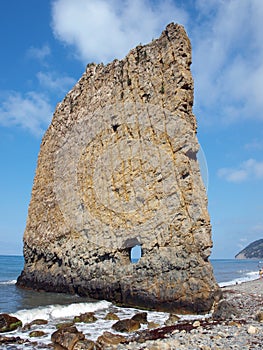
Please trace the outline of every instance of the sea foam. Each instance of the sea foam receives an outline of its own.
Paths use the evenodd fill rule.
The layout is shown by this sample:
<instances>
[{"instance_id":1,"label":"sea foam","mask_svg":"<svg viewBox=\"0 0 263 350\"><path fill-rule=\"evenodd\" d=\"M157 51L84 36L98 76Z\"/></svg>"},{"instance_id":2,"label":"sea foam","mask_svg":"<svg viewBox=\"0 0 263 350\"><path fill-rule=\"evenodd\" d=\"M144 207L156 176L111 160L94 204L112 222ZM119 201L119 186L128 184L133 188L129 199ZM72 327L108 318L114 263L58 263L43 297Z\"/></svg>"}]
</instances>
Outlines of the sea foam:
<instances>
[{"instance_id":1,"label":"sea foam","mask_svg":"<svg viewBox=\"0 0 263 350\"><path fill-rule=\"evenodd\" d=\"M73 317L82 313L89 312L93 312L104 309L108 308L112 303L105 301L100 301L92 303L91 302L85 303L73 303L69 305L50 305L45 307L41 307L30 309L26 309L18 311L12 314L14 316L21 320L23 324L28 323L36 319L44 319L49 321L56 319L61 319Z\"/></svg>"},{"instance_id":2,"label":"sea foam","mask_svg":"<svg viewBox=\"0 0 263 350\"><path fill-rule=\"evenodd\" d=\"M220 282L219 285L220 287L224 287L233 285L238 284L245 282L247 282L255 280L259 278L259 274L258 271L250 271L252 272L248 272L242 277L237 278L230 281L224 282Z\"/></svg>"},{"instance_id":3,"label":"sea foam","mask_svg":"<svg viewBox=\"0 0 263 350\"><path fill-rule=\"evenodd\" d=\"M0 285L12 285L16 284L17 280L10 280L6 281L0 281Z\"/></svg>"}]
</instances>

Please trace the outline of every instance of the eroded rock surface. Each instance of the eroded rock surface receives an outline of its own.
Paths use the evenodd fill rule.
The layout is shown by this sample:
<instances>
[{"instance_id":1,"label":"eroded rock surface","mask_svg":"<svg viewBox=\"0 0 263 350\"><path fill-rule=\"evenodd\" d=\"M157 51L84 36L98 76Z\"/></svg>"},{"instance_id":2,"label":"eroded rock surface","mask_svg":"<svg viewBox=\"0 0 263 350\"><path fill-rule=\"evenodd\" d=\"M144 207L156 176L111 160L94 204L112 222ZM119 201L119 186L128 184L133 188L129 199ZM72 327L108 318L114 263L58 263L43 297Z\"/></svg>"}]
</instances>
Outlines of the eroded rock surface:
<instances>
[{"instance_id":1,"label":"eroded rock surface","mask_svg":"<svg viewBox=\"0 0 263 350\"><path fill-rule=\"evenodd\" d=\"M199 148L196 136L196 119L192 112L193 98L193 82L190 70L191 58L191 48L189 40L182 26L169 24L158 39L146 45L136 47L122 60L116 60L105 66L101 64L89 64L80 80L57 107L51 124L42 141L24 238L25 265L17 285L50 291L76 293L99 299L106 299L124 305L172 311L201 312L209 310L218 294L218 290L208 258L212 244L210 221L207 209L207 199L196 156ZM136 264L131 263L130 252L135 245L141 245L142 257Z\"/></svg>"}]
</instances>

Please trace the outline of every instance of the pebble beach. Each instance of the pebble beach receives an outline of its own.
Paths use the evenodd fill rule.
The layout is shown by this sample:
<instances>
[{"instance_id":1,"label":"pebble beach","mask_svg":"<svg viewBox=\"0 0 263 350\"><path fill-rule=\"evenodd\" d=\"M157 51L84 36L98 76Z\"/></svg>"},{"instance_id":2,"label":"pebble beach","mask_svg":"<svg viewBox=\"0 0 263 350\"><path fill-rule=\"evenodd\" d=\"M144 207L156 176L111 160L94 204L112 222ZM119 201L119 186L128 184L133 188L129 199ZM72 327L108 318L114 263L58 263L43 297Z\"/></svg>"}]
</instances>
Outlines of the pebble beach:
<instances>
[{"instance_id":1,"label":"pebble beach","mask_svg":"<svg viewBox=\"0 0 263 350\"><path fill-rule=\"evenodd\" d=\"M186 328L181 330L171 327L171 333L167 333L164 339L151 341L147 341L142 344L131 343L126 345L119 345L116 349L145 349L153 350L156 349L172 349L191 350L200 349L204 350L231 349L263 349L263 279L256 280L235 285L222 288L223 298L221 302L226 307L222 307L221 317L212 317L202 321L192 321L193 328L189 330ZM181 324L179 320L178 326Z\"/></svg>"}]
</instances>

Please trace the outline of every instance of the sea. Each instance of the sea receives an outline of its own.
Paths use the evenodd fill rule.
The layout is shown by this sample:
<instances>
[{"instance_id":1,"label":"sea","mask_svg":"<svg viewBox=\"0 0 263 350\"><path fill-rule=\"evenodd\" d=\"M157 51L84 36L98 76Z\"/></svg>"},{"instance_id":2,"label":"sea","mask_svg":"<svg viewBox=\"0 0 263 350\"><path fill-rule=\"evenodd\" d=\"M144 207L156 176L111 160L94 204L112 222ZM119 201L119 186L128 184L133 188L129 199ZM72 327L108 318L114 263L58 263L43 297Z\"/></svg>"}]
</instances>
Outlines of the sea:
<instances>
[{"instance_id":1,"label":"sea","mask_svg":"<svg viewBox=\"0 0 263 350\"><path fill-rule=\"evenodd\" d=\"M16 281L23 268L24 261L22 256L8 256L0 255L0 313L7 313L20 319L24 325L36 319L44 319L48 321L48 325L37 326L37 329L45 332L44 336L34 339L35 344L11 345L0 345L0 349L48 349L51 334L56 330L56 325L62 322L71 321L75 316L85 312L94 312L98 319L95 323L89 324L78 324L77 328L84 333L88 339L95 340L105 331L114 332L111 328L112 324L117 321L108 321L104 320L107 313L112 312L116 313L120 319L131 317L141 310L130 308L118 307L105 300L100 301L68 294L39 292L22 289L16 286ZM253 280L259 278L259 268L263 263L263 261L251 260L218 259L211 261L214 271L215 278L220 286L227 286ZM168 313L148 311L148 320L163 325L168 317ZM24 339L28 339L29 334L20 329L15 331L6 333L0 333L0 336L15 336ZM189 315L181 317L188 319L194 319L198 316ZM205 316L199 315L200 318Z\"/></svg>"}]
</instances>

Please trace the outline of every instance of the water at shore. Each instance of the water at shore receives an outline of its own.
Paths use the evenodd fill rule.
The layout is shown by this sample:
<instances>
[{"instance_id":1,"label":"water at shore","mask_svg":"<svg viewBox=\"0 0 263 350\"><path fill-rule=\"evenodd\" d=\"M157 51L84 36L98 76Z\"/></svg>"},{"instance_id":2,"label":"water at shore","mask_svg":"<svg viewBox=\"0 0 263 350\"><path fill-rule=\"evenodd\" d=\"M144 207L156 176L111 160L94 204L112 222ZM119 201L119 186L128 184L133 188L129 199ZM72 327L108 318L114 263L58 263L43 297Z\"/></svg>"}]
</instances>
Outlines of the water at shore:
<instances>
[{"instance_id":1,"label":"water at shore","mask_svg":"<svg viewBox=\"0 0 263 350\"><path fill-rule=\"evenodd\" d=\"M213 265L214 273L215 277L218 283L221 287L235 284L253 280L259 278L259 260L247 260L225 259L215 259L210 261Z\"/></svg>"},{"instance_id":2,"label":"water at shore","mask_svg":"<svg viewBox=\"0 0 263 350\"><path fill-rule=\"evenodd\" d=\"M16 280L22 270L24 261L22 256L0 256L0 313L2 312L13 313L23 309L32 309L41 306L46 306L55 304L68 305L72 303L93 302L93 300L76 296L53 293L36 292L20 289L15 286ZM220 286L225 286L256 279L258 278L258 260L253 260L218 259L216 260L211 260L214 270L215 277Z\"/></svg>"}]
</instances>

